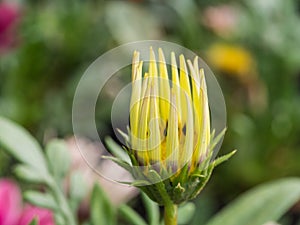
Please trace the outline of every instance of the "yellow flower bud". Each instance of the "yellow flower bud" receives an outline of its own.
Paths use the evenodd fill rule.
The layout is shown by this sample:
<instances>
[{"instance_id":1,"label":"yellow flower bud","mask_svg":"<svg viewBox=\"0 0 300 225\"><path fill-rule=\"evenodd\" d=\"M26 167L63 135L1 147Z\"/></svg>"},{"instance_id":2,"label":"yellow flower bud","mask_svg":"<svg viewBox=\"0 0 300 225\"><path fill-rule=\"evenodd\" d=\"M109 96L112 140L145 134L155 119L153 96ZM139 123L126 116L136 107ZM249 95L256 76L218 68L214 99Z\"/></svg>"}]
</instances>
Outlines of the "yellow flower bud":
<instances>
[{"instance_id":1,"label":"yellow flower bud","mask_svg":"<svg viewBox=\"0 0 300 225\"><path fill-rule=\"evenodd\" d=\"M205 75L203 69L199 68L197 56L193 61L185 59L183 55L176 58L175 53L171 52L171 65L167 65L162 49L158 49L158 61L155 55L154 50L150 47L150 62L142 62L139 52L135 51L133 55L132 68L132 89L130 105L130 122L127 135L122 133L127 143L126 149L131 159L131 164L116 158L108 157L130 172L136 181L131 184L137 186L142 190L153 200L162 205L178 204L196 197L208 180L214 167L230 157L234 152L213 161L213 151L214 147L224 135L226 129L215 137L211 130L210 113Z\"/></svg>"},{"instance_id":2,"label":"yellow flower bud","mask_svg":"<svg viewBox=\"0 0 300 225\"><path fill-rule=\"evenodd\" d=\"M156 59L153 49L150 47L150 58L148 71L143 73L143 62L139 60L139 53L135 52L133 57L132 70L132 89L130 113L130 146L140 165L147 166L157 163L167 171L171 173L178 171L186 165L188 165L190 174L209 154L210 132L210 118L205 78L203 69L198 69L198 60L196 57L193 64L190 60L186 61L183 55L179 55L179 69L174 52L171 56L171 74L168 73L164 55L161 49L158 50L158 62Z\"/></svg>"}]
</instances>

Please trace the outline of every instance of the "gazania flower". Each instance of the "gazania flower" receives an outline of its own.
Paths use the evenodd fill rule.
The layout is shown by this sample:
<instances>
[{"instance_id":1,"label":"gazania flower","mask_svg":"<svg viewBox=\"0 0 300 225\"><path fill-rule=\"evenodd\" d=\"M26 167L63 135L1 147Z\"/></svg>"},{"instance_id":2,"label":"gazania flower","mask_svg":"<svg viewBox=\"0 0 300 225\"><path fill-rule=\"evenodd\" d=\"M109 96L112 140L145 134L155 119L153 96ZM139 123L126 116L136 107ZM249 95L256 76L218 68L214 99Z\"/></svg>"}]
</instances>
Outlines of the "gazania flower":
<instances>
[{"instance_id":1,"label":"gazania flower","mask_svg":"<svg viewBox=\"0 0 300 225\"><path fill-rule=\"evenodd\" d=\"M181 169L186 165L190 173L194 172L200 162L204 160L209 153L208 148L210 140L210 124L209 111L205 79L203 70L198 68L198 60L196 57L193 64L189 59L186 64L183 54L179 58L180 69L178 70L175 54L172 52L172 66L171 80L169 81L167 67L162 50L159 48L159 63L157 64L152 48L150 54L149 72L142 75L142 70L143 62L139 60L139 53L135 51L133 60L131 109L130 114L130 147L134 154L140 166L147 166L159 164L160 168L165 170L171 174ZM188 75L187 64L189 67L191 76Z\"/></svg>"},{"instance_id":2,"label":"gazania flower","mask_svg":"<svg viewBox=\"0 0 300 225\"><path fill-rule=\"evenodd\" d=\"M132 66L132 90L130 108L130 126L127 134L122 133L127 143L126 148L132 162L128 162L112 157L108 157L129 171L136 180L131 184L137 186L153 200L160 204L165 206L165 224L176 224L176 205L193 198L197 196L208 180L214 167L230 157L234 152L213 161L213 149L225 132L221 132L215 139L210 124L210 115L204 70L199 68L197 56L193 61L187 60L180 54L178 64L175 54L171 52L171 64L169 73L162 49L158 49L158 62L153 51L150 47L150 58L147 72L143 72L143 66L144 62L139 60L139 52L134 52Z\"/></svg>"}]
</instances>

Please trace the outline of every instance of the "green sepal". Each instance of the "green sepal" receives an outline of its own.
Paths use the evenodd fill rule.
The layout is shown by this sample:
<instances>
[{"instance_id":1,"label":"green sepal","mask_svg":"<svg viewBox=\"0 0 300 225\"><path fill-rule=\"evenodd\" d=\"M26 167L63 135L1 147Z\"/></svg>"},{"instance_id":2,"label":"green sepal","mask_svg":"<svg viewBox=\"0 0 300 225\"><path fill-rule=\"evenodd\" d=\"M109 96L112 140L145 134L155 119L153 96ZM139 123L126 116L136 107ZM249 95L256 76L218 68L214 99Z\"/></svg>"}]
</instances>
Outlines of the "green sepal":
<instances>
[{"instance_id":1,"label":"green sepal","mask_svg":"<svg viewBox=\"0 0 300 225\"><path fill-rule=\"evenodd\" d=\"M126 144L129 143L130 143L130 139L128 135L126 133L119 129L116 130L120 133L119 134L124 138Z\"/></svg>"},{"instance_id":2,"label":"green sepal","mask_svg":"<svg viewBox=\"0 0 300 225\"><path fill-rule=\"evenodd\" d=\"M209 148L209 152L213 152L213 150L215 147L220 141L225 134L225 133L227 129L228 128L224 128L215 138L215 131L214 129L211 135L211 140Z\"/></svg>"},{"instance_id":3,"label":"green sepal","mask_svg":"<svg viewBox=\"0 0 300 225\"><path fill-rule=\"evenodd\" d=\"M120 183L127 184L128 184L135 187L139 188L141 186L148 186L152 184L148 181L144 180L136 180L132 182L122 182Z\"/></svg>"},{"instance_id":4,"label":"green sepal","mask_svg":"<svg viewBox=\"0 0 300 225\"><path fill-rule=\"evenodd\" d=\"M171 179L173 184L184 183L185 183L188 177L188 164L185 164L183 168L181 170L180 168L180 173L177 175L172 177Z\"/></svg>"},{"instance_id":5,"label":"green sepal","mask_svg":"<svg viewBox=\"0 0 300 225\"><path fill-rule=\"evenodd\" d=\"M217 159L214 160L214 167L215 167L226 161L234 155L237 151L238 150L234 150L229 153L217 158Z\"/></svg>"},{"instance_id":6,"label":"green sepal","mask_svg":"<svg viewBox=\"0 0 300 225\"><path fill-rule=\"evenodd\" d=\"M123 168L132 174L133 173L133 169L132 166L125 161L124 161L121 159L115 157L109 156L102 156L103 159L108 159L114 162L119 165L119 166Z\"/></svg>"},{"instance_id":7,"label":"green sepal","mask_svg":"<svg viewBox=\"0 0 300 225\"><path fill-rule=\"evenodd\" d=\"M208 170L204 171L205 173L205 174L202 179L199 179L199 177L194 180L194 182L191 182L190 186L194 186L196 187L193 187L193 191L194 192L190 193L188 201L189 200L194 199L203 189L207 183L211 176L213 170L215 166L213 162L207 169Z\"/></svg>"},{"instance_id":8,"label":"green sepal","mask_svg":"<svg viewBox=\"0 0 300 225\"><path fill-rule=\"evenodd\" d=\"M108 137L105 138L105 142L108 147L108 148L115 157L120 159L130 164L130 159L126 151L117 144L112 138L108 136Z\"/></svg>"},{"instance_id":9,"label":"green sepal","mask_svg":"<svg viewBox=\"0 0 300 225\"><path fill-rule=\"evenodd\" d=\"M172 201L166 189L166 187L159 174L154 170L150 170L148 174L150 181L154 184L149 187L153 187L153 191L155 199L156 197L156 202L157 202L162 205L170 204Z\"/></svg>"}]
</instances>

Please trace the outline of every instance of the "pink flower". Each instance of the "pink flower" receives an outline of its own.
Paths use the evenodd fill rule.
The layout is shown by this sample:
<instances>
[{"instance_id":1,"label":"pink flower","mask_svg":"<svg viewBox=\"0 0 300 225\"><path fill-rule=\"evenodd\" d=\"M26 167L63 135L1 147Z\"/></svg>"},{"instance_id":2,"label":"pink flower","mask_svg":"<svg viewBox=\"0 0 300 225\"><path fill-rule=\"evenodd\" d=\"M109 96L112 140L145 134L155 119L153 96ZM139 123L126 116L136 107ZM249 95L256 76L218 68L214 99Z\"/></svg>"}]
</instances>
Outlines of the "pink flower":
<instances>
[{"instance_id":1,"label":"pink flower","mask_svg":"<svg viewBox=\"0 0 300 225\"><path fill-rule=\"evenodd\" d=\"M11 181L7 179L1 179L0 182L0 225L17 225L22 209L22 199L19 187L12 181Z\"/></svg>"},{"instance_id":2,"label":"pink flower","mask_svg":"<svg viewBox=\"0 0 300 225\"><path fill-rule=\"evenodd\" d=\"M209 7L205 9L203 17L205 25L210 28L216 33L222 36L227 36L234 32L237 28L238 16L238 11L235 7L228 5L218 5L220 6Z\"/></svg>"},{"instance_id":3,"label":"pink flower","mask_svg":"<svg viewBox=\"0 0 300 225\"><path fill-rule=\"evenodd\" d=\"M16 28L19 20L20 14L20 8L17 4L5 2L0 3L0 52L8 49L14 45L16 41Z\"/></svg>"},{"instance_id":4,"label":"pink flower","mask_svg":"<svg viewBox=\"0 0 300 225\"><path fill-rule=\"evenodd\" d=\"M37 218L38 224L39 225L55 225L55 224L52 212L50 210L36 207L31 205L27 205L24 210L18 225L27 225L35 218Z\"/></svg>"},{"instance_id":5,"label":"pink flower","mask_svg":"<svg viewBox=\"0 0 300 225\"><path fill-rule=\"evenodd\" d=\"M55 225L52 212L50 210L36 207L35 206L27 205L23 210L22 203L22 199L21 192L17 184L10 180L6 179L0 179L0 225L28 225L34 218L38 218L38 225Z\"/></svg>"}]
</instances>

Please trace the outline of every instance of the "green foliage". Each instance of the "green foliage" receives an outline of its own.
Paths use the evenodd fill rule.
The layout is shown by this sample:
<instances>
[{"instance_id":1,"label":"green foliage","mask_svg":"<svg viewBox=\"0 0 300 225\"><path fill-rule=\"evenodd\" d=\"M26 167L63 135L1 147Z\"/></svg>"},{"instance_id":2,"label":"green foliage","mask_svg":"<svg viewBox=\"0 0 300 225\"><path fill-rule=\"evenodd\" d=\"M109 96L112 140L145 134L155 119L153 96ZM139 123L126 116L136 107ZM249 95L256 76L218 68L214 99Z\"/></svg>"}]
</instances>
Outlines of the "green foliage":
<instances>
[{"instance_id":1,"label":"green foliage","mask_svg":"<svg viewBox=\"0 0 300 225\"><path fill-rule=\"evenodd\" d=\"M18 159L21 164L17 165L15 171L18 177L30 182L39 184L43 183L46 188L44 193L34 190L25 191L24 196L25 200L37 206L48 208L54 211L57 224L64 224L77 225L75 213L81 200L85 195L86 188L82 183L81 173L74 173L71 178L70 199L67 199L62 190L62 182L68 170L68 166L64 165L61 160L68 161L69 159L64 143L58 140L54 140L47 145L47 151L48 163L41 149L38 144L30 135L27 131L10 121L1 117L0 120L0 142L6 151ZM223 210L208 222L207 225L219 225L223 224L240 225L260 225L268 221L277 220L300 199L300 178L287 178L280 180L265 184L251 190L240 197ZM147 222L136 212L128 206L122 204L116 211L103 191L98 184L95 184L93 189L90 203L91 215L91 221L85 224L98 225L104 224L113 225L117 223L117 213L124 220L133 225L150 225L159 224L160 218L158 205L150 200L144 193L142 197L146 211L147 216ZM177 224L188 224L191 220L196 210L194 203L188 203L181 206L178 211L179 218ZM33 165L31 160L24 156L24 146L31 156L38 156L46 165ZM12 143L16 141L11 137L16 134L18 139L23 141L23 149ZM161 182L156 184L157 190L161 190L164 184ZM55 170L53 162L57 162ZM219 159L222 161L228 157ZM42 168L38 171L36 168ZM2 131L6 128L6 132ZM32 224L37 223L33 221ZM158 176L153 174L154 177Z\"/></svg>"},{"instance_id":2,"label":"green foliage","mask_svg":"<svg viewBox=\"0 0 300 225\"><path fill-rule=\"evenodd\" d=\"M143 201L147 214L148 224L150 225L154 225L159 224L160 216L159 208L157 204L150 199L146 194L142 193L142 195L141 193Z\"/></svg>"},{"instance_id":3,"label":"green foliage","mask_svg":"<svg viewBox=\"0 0 300 225\"><path fill-rule=\"evenodd\" d=\"M261 225L269 221L276 221L292 207L300 198L300 178L287 178L284 179L261 185L249 191L241 196L233 202L208 222L206 225L221 225L225 224L236 225Z\"/></svg>"},{"instance_id":4,"label":"green foliage","mask_svg":"<svg viewBox=\"0 0 300 225\"><path fill-rule=\"evenodd\" d=\"M46 162L42 152L41 148L35 139L23 128L17 125L2 117L0 117L0 145L12 155L21 162L25 165L30 167L34 170L38 170L41 175L45 177L46 180L49 175ZM26 152L26 154L23 153Z\"/></svg>"},{"instance_id":5,"label":"green foliage","mask_svg":"<svg viewBox=\"0 0 300 225\"><path fill-rule=\"evenodd\" d=\"M43 174L42 174L37 170L28 165L20 164L19 164L15 167L14 171L17 176L22 179L32 183L44 183L44 185L48 181Z\"/></svg>"},{"instance_id":6,"label":"green foliage","mask_svg":"<svg viewBox=\"0 0 300 225\"><path fill-rule=\"evenodd\" d=\"M21 179L39 184L44 184L46 188L45 193L31 190L24 193L24 198L29 202L35 205L52 209L57 214L55 218L60 218L59 224L63 224L76 225L77 223L75 217L70 208L69 199L67 199L62 190L63 180L67 171L69 170L67 160L68 158L66 149L61 142L56 140L50 143L47 149L48 162L39 144L25 129L14 123L0 116L0 146L10 154L16 158L21 164L17 165L15 171L17 176ZM83 197L82 193L79 197ZM65 163L60 160L66 161Z\"/></svg>"},{"instance_id":7,"label":"green foliage","mask_svg":"<svg viewBox=\"0 0 300 225\"><path fill-rule=\"evenodd\" d=\"M52 140L47 144L46 149L46 154L50 171L57 180L59 182L63 181L62 180L65 176L69 169L71 162L70 155L69 155L67 147L64 141L60 140Z\"/></svg>"},{"instance_id":8,"label":"green foliage","mask_svg":"<svg viewBox=\"0 0 300 225\"><path fill-rule=\"evenodd\" d=\"M196 210L195 204L191 202L185 204L180 207L179 206L178 213L178 223L179 225L190 224L190 222L193 217Z\"/></svg>"},{"instance_id":9,"label":"green foliage","mask_svg":"<svg viewBox=\"0 0 300 225\"><path fill-rule=\"evenodd\" d=\"M70 115L73 96L77 82L86 67L103 52L129 40L157 38L178 43L191 49L205 59L207 52L212 44L223 43L241 46L253 56L255 74L245 74L241 76L213 68L222 87L226 101L228 113L228 129L224 141L223 149L239 149L238 153L227 165L215 170L214 178L211 182L209 195L201 197L195 201L202 201L206 197L211 204L211 209L196 208L196 214L206 213L205 218L235 195L266 180L277 179L284 176L300 176L299 159L300 106L299 89L299 40L300 29L299 22L299 3L295 0L282 1L278 0L261 1L257 0L227 1L223 0L201 1L145 1L141 4L125 1L120 2L88 1L36 1L20 1L24 10L20 18L18 46L0 56L0 114L13 119L30 130L40 142L45 132L51 136L53 131L60 136L68 135L72 132ZM6 150L5 154L0 153L0 175L9 175L12 170L19 177L31 183L46 185L52 176L53 168L48 162L48 157L41 156L42 148L28 134L25 141L18 132L13 133L6 129L8 120L1 118L0 127L0 136L1 148ZM233 32L220 34L206 24L207 9L223 5L235 8L237 16L234 20L238 22ZM102 133L110 133L108 124L110 113L106 102L97 109L97 128ZM73 212L79 204L83 188L74 188L70 193L70 207ZM71 186L84 185L76 175L71 176ZM7 152L21 163L11 170L11 165L14 159L9 158ZM56 171L55 182L62 178L63 170L60 176ZM60 224L64 224L64 218L60 218ZM267 97L263 96L261 90L265 91ZM141 181L137 181L135 185L141 185ZM247 78L249 83L240 80ZM256 102L265 102L263 106ZM222 12L218 11L217 15L221 16ZM213 65L207 60L209 66Z\"/></svg>"},{"instance_id":10,"label":"green foliage","mask_svg":"<svg viewBox=\"0 0 300 225\"><path fill-rule=\"evenodd\" d=\"M119 213L122 218L123 218L132 225L147 225L147 224L142 217L131 208L129 206L125 205L121 205L119 208Z\"/></svg>"},{"instance_id":11,"label":"green foliage","mask_svg":"<svg viewBox=\"0 0 300 225\"><path fill-rule=\"evenodd\" d=\"M70 176L70 187L69 191L70 199L69 201L72 209L75 214L77 209L78 209L81 202L86 196L88 191L87 184L84 182L83 181L84 179L82 173L79 171L74 171Z\"/></svg>"},{"instance_id":12,"label":"green foliage","mask_svg":"<svg viewBox=\"0 0 300 225\"><path fill-rule=\"evenodd\" d=\"M43 193L36 191L32 191L28 190L30 191L25 191L24 196L25 200L33 204L44 208L48 208L52 210L56 210L60 208L59 207L56 201L52 195L48 193Z\"/></svg>"},{"instance_id":13,"label":"green foliage","mask_svg":"<svg viewBox=\"0 0 300 225\"><path fill-rule=\"evenodd\" d=\"M105 194L98 184L95 184L92 192L90 205L91 203L91 223L94 225L99 225L103 224L112 225L116 224L115 219L116 219L115 215L115 211Z\"/></svg>"}]
</instances>

